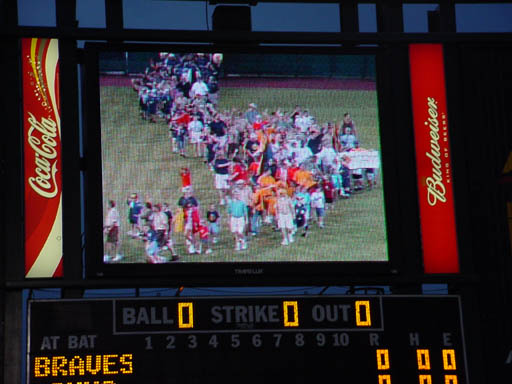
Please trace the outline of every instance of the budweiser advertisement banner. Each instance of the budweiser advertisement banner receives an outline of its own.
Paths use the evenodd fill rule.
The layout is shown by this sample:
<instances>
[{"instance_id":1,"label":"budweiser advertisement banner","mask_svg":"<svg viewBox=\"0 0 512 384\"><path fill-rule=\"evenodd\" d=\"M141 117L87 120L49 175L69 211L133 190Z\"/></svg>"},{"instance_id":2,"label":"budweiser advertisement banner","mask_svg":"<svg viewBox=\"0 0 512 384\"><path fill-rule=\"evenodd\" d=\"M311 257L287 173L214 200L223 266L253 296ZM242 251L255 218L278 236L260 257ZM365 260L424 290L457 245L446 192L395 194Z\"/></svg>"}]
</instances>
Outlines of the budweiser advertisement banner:
<instances>
[{"instance_id":1,"label":"budweiser advertisement banner","mask_svg":"<svg viewBox=\"0 0 512 384\"><path fill-rule=\"evenodd\" d=\"M445 82L443 48L441 44L410 44L409 51L413 115L418 185L421 231L423 253L424 269L425 273L459 273L459 263L456 230L452 175Z\"/></svg>"},{"instance_id":2,"label":"budweiser advertisement banner","mask_svg":"<svg viewBox=\"0 0 512 384\"><path fill-rule=\"evenodd\" d=\"M62 175L59 85L59 64L58 39L23 38L22 43L23 118L24 142L25 243L25 278L49 278L62 276Z\"/></svg>"}]
</instances>

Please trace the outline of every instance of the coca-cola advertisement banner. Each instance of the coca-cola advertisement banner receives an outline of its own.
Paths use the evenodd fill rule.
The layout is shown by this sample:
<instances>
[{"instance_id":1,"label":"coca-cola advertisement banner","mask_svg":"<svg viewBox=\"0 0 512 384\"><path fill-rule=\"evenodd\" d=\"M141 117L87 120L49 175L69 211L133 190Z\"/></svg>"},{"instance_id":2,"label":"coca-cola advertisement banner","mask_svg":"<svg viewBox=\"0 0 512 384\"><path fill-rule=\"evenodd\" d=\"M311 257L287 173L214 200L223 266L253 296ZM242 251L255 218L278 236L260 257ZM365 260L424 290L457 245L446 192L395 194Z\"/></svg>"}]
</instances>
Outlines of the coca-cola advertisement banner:
<instances>
[{"instance_id":1,"label":"coca-cola advertisement banner","mask_svg":"<svg viewBox=\"0 0 512 384\"><path fill-rule=\"evenodd\" d=\"M424 273L459 273L459 264L454 206L453 187L453 177L452 173L445 82L443 48L442 44L411 44L409 48L413 115L417 170L421 231L423 251Z\"/></svg>"},{"instance_id":2,"label":"coca-cola advertisement banner","mask_svg":"<svg viewBox=\"0 0 512 384\"><path fill-rule=\"evenodd\" d=\"M42 38L23 38L22 43L23 114L24 146L24 184L25 206L25 278L62 277L62 175L59 76L59 55L58 40Z\"/></svg>"}]
</instances>

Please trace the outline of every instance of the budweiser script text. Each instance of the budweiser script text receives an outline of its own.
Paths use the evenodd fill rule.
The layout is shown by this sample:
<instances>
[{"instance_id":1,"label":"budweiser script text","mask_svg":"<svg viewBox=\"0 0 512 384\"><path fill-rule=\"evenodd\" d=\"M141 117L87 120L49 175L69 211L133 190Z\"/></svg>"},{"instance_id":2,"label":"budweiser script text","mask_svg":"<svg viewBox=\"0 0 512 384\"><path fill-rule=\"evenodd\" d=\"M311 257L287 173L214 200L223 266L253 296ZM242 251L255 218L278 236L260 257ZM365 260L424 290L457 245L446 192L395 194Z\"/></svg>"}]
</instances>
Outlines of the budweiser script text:
<instances>
[{"instance_id":1,"label":"budweiser script text","mask_svg":"<svg viewBox=\"0 0 512 384\"><path fill-rule=\"evenodd\" d=\"M29 116L28 120L30 127L28 131L27 140L30 146L34 150L35 156L35 177L29 177L28 182L32 189L41 196L47 198L52 198L56 196L58 192L58 186L56 181L57 167L57 148L58 144L57 131L57 124L50 118L42 117L40 123L32 113L28 112Z\"/></svg>"},{"instance_id":2,"label":"budweiser script text","mask_svg":"<svg viewBox=\"0 0 512 384\"><path fill-rule=\"evenodd\" d=\"M427 97L428 109L428 118L425 124L430 131L430 152L426 152L426 156L431 160L432 168L432 176L426 178L427 192L427 201L430 206L434 206L439 201L443 203L446 202L446 188L443 182L443 174L441 156L441 147L439 143L440 139L439 117L437 101L431 97Z\"/></svg>"}]
</instances>

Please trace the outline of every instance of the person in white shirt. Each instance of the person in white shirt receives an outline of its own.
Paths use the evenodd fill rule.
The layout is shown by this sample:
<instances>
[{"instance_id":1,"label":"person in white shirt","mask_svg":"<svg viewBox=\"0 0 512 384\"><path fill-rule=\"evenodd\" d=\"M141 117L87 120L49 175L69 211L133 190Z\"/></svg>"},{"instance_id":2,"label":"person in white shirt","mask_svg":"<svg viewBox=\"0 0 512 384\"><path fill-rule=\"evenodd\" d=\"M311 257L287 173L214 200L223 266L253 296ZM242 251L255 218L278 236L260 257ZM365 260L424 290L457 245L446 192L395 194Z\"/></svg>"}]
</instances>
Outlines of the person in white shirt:
<instances>
[{"instance_id":1,"label":"person in white shirt","mask_svg":"<svg viewBox=\"0 0 512 384\"><path fill-rule=\"evenodd\" d=\"M208 88L207 84L203 81L201 77L198 77L196 81L193 83L191 88L189 92L189 97L192 99L196 98L196 96L206 97L208 94Z\"/></svg>"},{"instance_id":2,"label":"person in white shirt","mask_svg":"<svg viewBox=\"0 0 512 384\"><path fill-rule=\"evenodd\" d=\"M204 125L203 124L197 115L193 115L191 120L187 126L190 139L190 143L194 146L195 156L198 157L203 157L203 142L202 137L204 129Z\"/></svg>"},{"instance_id":3,"label":"person in white shirt","mask_svg":"<svg viewBox=\"0 0 512 384\"><path fill-rule=\"evenodd\" d=\"M311 150L308 146L301 146L296 153L296 156L297 162L299 165L303 163L309 159L313 156L313 152Z\"/></svg>"},{"instance_id":4,"label":"person in white shirt","mask_svg":"<svg viewBox=\"0 0 512 384\"><path fill-rule=\"evenodd\" d=\"M310 126L312 125L313 121L312 117L309 115L308 111L304 111L304 112L295 118L295 125L301 133L306 133Z\"/></svg>"},{"instance_id":5,"label":"person in white shirt","mask_svg":"<svg viewBox=\"0 0 512 384\"><path fill-rule=\"evenodd\" d=\"M122 255L118 253L119 245L119 233L120 217L116 207L116 203L113 199L109 201L109 206L105 220L104 227L104 231L106 235L104 262L114 262L118 261L122 259Z\"/></svg>"},{"instance_id":6,"label":"person in white shirt","mask_svg":"<svg viewBox=\"0 0 512 384\"><path fill-rule=\"evenodd\" d=\"M317 222L320 228L324 228L325 205L325 196L323 191L321 187L316 187L311 194L311 207L315 210Z\"/></svg>"},{"instance_id":7,"label":"person in white shirt","mask_svg":"<svg viewBox=\"0 0 512 384\"><path fill-rule=\"evenodd\" d=\"M289 159L296 159L297 157L297 153L299 150L299 144L297 140L288 140L290 141L285 141L284 147L286 156Z\"/></svg>"},{"instance_id":8,"label":"person in white shirt","mask_svg":"<svg viewBox=\"0 0 512 384\"><path fill-rule=\"evenodd\" d=\"M341 151L346 151L355 148L358 142L357 138L352 131L352 128L348 126L349 127L345 127L344 132L340 137Z\"/></svg>"},{"instance_id":9,"label":"person in white shirt","mask_svg":"<svg viewBox=\"0 0 512 384\"><path fill-rule=\"evenodd\" d=\"M281 245L288 245L294 241L293 234L295 228L294 219L294 209L291 198L287 194L286 189L279 189L276 204L276 208L277 224L282 233L283 238Z\"/></svg>"},{"instance_id":10,"label":"person in white shirt","mask_svg":"<svg viewBox=\"0 0 512 384\"><path fill-rule=\"evenodd\" d=\"M168 216L163 212L161 204L154 204L153 207L153 218L152 227L150 231L155 231L149 235L148 243L149 247L146 247L146 252L150 263L163 263L167 261L167 260L159 255L160 252L166 244L169 230L169 223Z\"/></svg>"},{"instance_id":11,"label":"person in white shirt","mask_svg":"<svg viewBox=\"0 0 512 384\"><path fill-rule=\"evenodd\" d=\"M326 143L322 145L322 149L321 150L317 155L320 164L319 164L323 172L325 172L330 168L336 165L335 163L337 158L337 154L332 145L330 145Z\"/></svg>"},{"instance_id":12,"label":"person in white shirt","mask_svg":"<svg viewBox=\"0 0 512 384\"><path fill-rule=\"evenodd\" d=\"M166 239L169 229L168 216L164 213L162 209L161 204L155 204L153 207L153 227L157 234L158 243L159 247L163 247L166 243Z\"/></svg>"}]
</instances>

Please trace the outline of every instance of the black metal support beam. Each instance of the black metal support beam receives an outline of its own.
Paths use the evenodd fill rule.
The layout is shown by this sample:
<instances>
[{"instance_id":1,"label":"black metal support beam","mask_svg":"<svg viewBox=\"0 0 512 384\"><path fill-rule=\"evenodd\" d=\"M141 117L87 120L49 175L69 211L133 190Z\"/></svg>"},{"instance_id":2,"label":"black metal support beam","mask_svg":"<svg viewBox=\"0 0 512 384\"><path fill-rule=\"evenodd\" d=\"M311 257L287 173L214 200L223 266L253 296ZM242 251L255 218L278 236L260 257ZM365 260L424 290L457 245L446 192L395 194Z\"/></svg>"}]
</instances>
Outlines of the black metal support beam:
<instances>
[{"instance_id":1,"label":"black metal support beam","mask_svg":"<svg viewBox=\"0 0 512 384\"><path fill-rule=\"evenodd\" d=\"M5 312L5 323L2 324L5 330L5 341L0 346L4 350L6 358L2 361L4 370L2 378L4 383L15 384L21 384L21 377L20 373L22 368L22 331L25 326L22 320L22 291L15 291L13 292L6 292L4 305L7 310Z\"/></svg>"},{"instance_id":2,"label":"black metal support beam","mask_svg":"<svg viewBox=\"0 0 512 384\"><path fill-rule=\"evenodd\" d=\"M60 100L61 108L61 126L63 182L62 206L63 234L64 241L63 246L63 263L65 279L70 280L82 279L83 271L82 255L76 252L76 245L81 243L80 228L81 219L80 184L80 154L79 139L80 113L79 98L78 53L76 40L70 39L60 39L59 44L59 58L61 89L61 96Z\"/></svg>"},{"instance_id":3,"label":"black metal support beam","mask_svg":"<svg viewBox=\"0 0 512 384\"><path fill-rule=\"evenodd\" d=\"M432 33L447 32L456 32L455 6L454 1L449 1L441 2L437 9L428 12L428 31Z\"/></svg>"},{"instance_id":4,"label":"black metal support beam","mask_svg":"<svg viewBox=\"0 0 512 384\"><path fill-rule=\"evenodd\" d=\"M123 5L123 0L105 0L105 5L106 25L108 30L116 31L120 31L124 28Z\"/></svg>"},{"instance_id":5,"label":"black metal support beam","mask_svg":"<svg viewBox=\"0 0 512 384\"><path fill-rule=\"evenodd\" d=\"M237 6L229 5L218 5L215 9L212 16L212 26L214 31L234 31L238 32L240 31L249 32L252 30L251 11L250 6L242 5L244 6L236 5Z\"/></svg>"},{"instance_id":6,"label":"black metal support beam","mask_svg":"<svg viewBox=\"0 0 512 384\"><path fill-rule=\"evenodd\" d=\"M343 1L339 3L340 11L340 31L350 33L355 33L359 32L359 25L358 4L358 0L350 0L346 1Z\"/></svg>"},{"instance_id":7,"label":"black metal support beam","mask_svg":"<svg viewBox=\"0 0 512 384\"><path fill-rule=\"evenodd\" d=\"M56 10L56 23L58 27L74 28L78 27L78 22L76 18L76 0L55 0Z\"/></svg>"},{"instance_id":8,"label":"black metal support beam","mask_svg":"<svg viewBox=\"0 0 512 384\"><path fill-rule=\"evenodd\" d=\"M19 149L22 145L22 133L20 121L21 97L21 88L19 82L19 48L18 39L14 38L3 39L3 47L4 51L0 65L1 72L8 75L4 77L4 86L10 92L3 92L0 98L0 112L4 118L4 137L0 146L0 179L12 182L4 182L0 194L0 242L1 246L0 255L0 381L7 383L19 384L21 380L20 376L21 352L21 331L20 302L16 300L19 296L18 291L8 292L5 285L7 279L21 280L23 275L23 230L22 201L23 197L22 178L22 159Z\"/></svg>"},{"instance_id":9,"label":"black metal support beam","mask_svg":"<svg viewBox=\"0 0 512 384\"><path fill-rule=\"evenodd\" d=\"M70 191L80 191L79 119L78 70L77 44L75 38L65 38L59 39L59 61L61 90L60 90L62 146L63 167L69 168L64 173L63 185ZM81 255L75 253L75 244L80 244L80 238L70 239L78 236L80 232L79 226L81 213L79 193L63 193L63 233L64 242L63 255L64 275L66 279L75 280L81 280L83 267ZM56 0L57 28L76 28L78 23L76 19L76 0ZM71 297L77 297L77 293L73 292Z\"/></svg>"},{"instance_id":10,"label":"black metal support beam","mask_svg":"<svg viewBox=\"0 0 512 384\"><path fill-rule=\"evenodd\" d=\"M7 0L0 0L0 25L9 26L18 26L18 14L17 1Z\"/></svg>"},{"instance_id":11,"label":"black metal support beam","mask_svg":"<svg viewBox=\"0 0 512 384\"><path fill-rule=\"evenodd\" d=\"M439 9L440 13L440 32L456 32L456 21L455 8L455 4L453 0L448 0L444 1L440 1Z\"/></svg>"},{"instance_id":12,"label":"black metal support beam","mask_svg":"<svg viewBox=\"0 0 512 384\"><path fill-rule=\"evenodd\" d=\"M354 45L369 44L416 43L436 42L441 43L481 43L490 42L495 43L512 41L512 33L440 33L412 33L388 32L366 33L300 32L238 32L234 34L229 31L168 30L138 29L124 29L120 32L107 29L89 28L81 28L75 29L47 27L17 27L15 28L0 28L0 37L52 37L61 39L70 38L77 40L114 40L121 41L125 40L147 42L195 42L199 43L212 42L229 42L235 39L242 42L255 43L324 44L334 44L349 43Z\"/></svg>"},{"instance_id":13,"label":"black metal support beam","mask_svg":"<svg viewBox=\"0 0 512 384\"><path fill-rule=\"evenodd\" d=\"M378 32L403 32L404 28L403 15L403 8L402 1L394 0L388 1L382 1L377 4L377 28Z\"/></svg>"}]
</instances>

